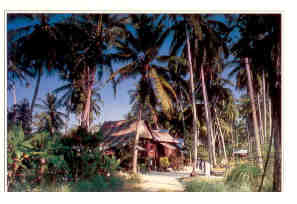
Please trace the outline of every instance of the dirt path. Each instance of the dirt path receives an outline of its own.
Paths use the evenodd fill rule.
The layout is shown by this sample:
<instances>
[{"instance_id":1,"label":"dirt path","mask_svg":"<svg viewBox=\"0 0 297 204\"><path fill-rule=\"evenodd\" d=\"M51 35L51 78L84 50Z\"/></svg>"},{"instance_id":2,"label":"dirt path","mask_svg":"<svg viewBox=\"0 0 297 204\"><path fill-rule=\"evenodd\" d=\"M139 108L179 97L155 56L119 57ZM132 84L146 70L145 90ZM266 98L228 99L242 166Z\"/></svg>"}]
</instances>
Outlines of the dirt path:
<instances>
[{"instance_id":1,"label":"dirt path","mask_svg":"<svg viewBox=\"0 0 297 204\"><path fill-rule=\"evenodd\" d=\"M191 175L187 172L154 172L154 171L147 174L142 174L141 177L141 183L137 186L144 191L155 192L184 192L184 188L183 184L177 179L182 178L188 177Z\"/></svg>"},{"instance_id":2,"label":"dirt path","mask_svg":"<svg viewBox=\"0 0 297 204\"><path fill-rule=\"evenodd\" d=\"M129 185L127 185L125 190L127 191L138 192L184 192L185 188L184 184L183 186L183 181L190 179L190 175L192 170L191 168L187 168L183 171L173 172L158 172L154 171L147 173L143 174L139 174L140 181L135 184ZM224 178L222 177L211 176L209 177L205 175L200 175L200 178L204 178L208 179L215 178Z\"/></svg>"}]
</instances>

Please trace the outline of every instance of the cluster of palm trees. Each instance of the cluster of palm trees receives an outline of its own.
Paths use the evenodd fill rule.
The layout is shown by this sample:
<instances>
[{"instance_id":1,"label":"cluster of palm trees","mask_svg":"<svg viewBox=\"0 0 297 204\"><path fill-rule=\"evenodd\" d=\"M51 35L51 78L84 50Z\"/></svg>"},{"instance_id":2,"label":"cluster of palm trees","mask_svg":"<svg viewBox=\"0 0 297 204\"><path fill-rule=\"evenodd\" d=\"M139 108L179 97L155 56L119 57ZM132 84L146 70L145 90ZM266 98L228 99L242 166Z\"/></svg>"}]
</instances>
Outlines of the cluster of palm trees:
<instances>
[{"instance_id":1,"label":"cluster of palm trees","mask_svg":"<svg viewBox=\"0 0 297 204\"><path fill-rule=\"evenodd\" d=\"M39 126L50 130L51 135L63 125L61 117L69 117L70 112L76 115L82 127L89 129L94 116L100 114L100 94L102 75L106 72L110 73L108 81L112 83L116 94L118 84L129 78L140 77L135 88L130 92L131 96L132 109L127 118L144 118L157 128L168 128L172 133L191 138L194 158L193 166L195 171L197 158L197 147L202 137L206 138L209 158L213 165L217 165L216 154L222 151L227 161L226 143L235 141L237 124L243 121L247 128L240 129L248 135L245 139L254 138L256 150L258 167L263 168L263 161L261 153L261 144L269 137L273 139L275 153L274 172L274 190L281 191L281 82L280 15L260 15L178 14L74 14L64 15L62 20L53 14L8 14L8 23L21 19L34 20L37 24L14 29L8 32L8 83L12 88L16 81L26 81L27 77L35 77L36 84L30 110L32 115L35 106L46 110L38 115ZM36 104L41 76L45 73L58 75L66 84L53 92L63 96L58 98L50 93L40 105ZM222 77L223 70L230 69L230 55L234 65L230 74L236 76L236 87L247 91L249 97L247 102L248 110L243 108L245 104L241 101L237 101L230 88L226 86L235 83ZM268 107L271 116L270 135L267 130ZM116 70L112 68L113 62L124 65ZM66 114L57 110L62 105L66 107ZM234 31L240 35L239 40L234 39ZM164 44L169 51L164 54ZM256 108L256 98L258 102L258 112Z\"/></svg>"}]
</instances>

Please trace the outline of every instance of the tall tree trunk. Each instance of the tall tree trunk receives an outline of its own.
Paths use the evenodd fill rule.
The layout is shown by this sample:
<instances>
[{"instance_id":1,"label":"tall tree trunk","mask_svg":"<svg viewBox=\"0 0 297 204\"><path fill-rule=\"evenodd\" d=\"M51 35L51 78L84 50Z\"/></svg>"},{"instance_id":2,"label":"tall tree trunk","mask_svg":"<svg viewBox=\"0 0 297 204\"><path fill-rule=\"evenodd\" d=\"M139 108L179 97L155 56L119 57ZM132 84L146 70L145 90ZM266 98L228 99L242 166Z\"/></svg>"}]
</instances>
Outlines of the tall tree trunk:
<instances>
[{"instance_id":1,"label":"tall tree trunk","mask_svg":"<svg viewBox=\"0 0 297 204\"><path fill-rule=\"evenodd\" d=\"M13 85L13 100L14 98L13 102L15 106L16 104L16 87L17 86Z\"/></svg>"},{"instance_id":2,"label":"tall tree trunk","mask_svg":"<svg viewBox=\"0 0 297 204\"><path fill-rule=\"evenodd\" d=\"M207 97L206 87L205 83L204 74L203 64L201 67L201 75L202 83L203 95L205 108L207 124L208 128L208 142L209 156L214 167L215 165L216 167L215 147L214 142L213 132L211 116L209 109Z\"/></svg>"},{"instance_id":3,"label":"tall tree trunk","mask_svg":"<svg viewBox=\"0 0 297 204\"><path fill-rule=\"evenodd\" d=\"M33 112L36 101L39 89L42 72L41 74L42 69L41 71L41 67L42 66L38 67L37 74L37 78L38 76L37 80L36 85L34 92L33 99L32 97L31 110L31 114L33 114Z\"/></svg>"},{"instance_id":4,"label":"tall tree trunk","mask_svg":"<svg viewBox=\"0 0 297 204\"><path fill-rule=\"evenodd\" d=\"M178 103L180 109L181 115L182 113L182 118L183 130L183 134L185 134L185 121L184 117L183 108L182 101L180 101L183 100L182 95L182 93L180 93L180 96L181 100L179 100ZM199 145L198 143L197 145ZM198 142L199 144L199 141Z\"/></svg>"},{"instance_id":5,"label":"tall tree trunk","mask_svg":"<svg viewBox=\"0 0 297 204\"><path fill-rule=\"evenodd\" d=\"M273 181L273 191L280 192L282 191L282 155L281 130L280 122L276 118L274 114L273 121L273 133L275 154L274 157L274 162Z\"/></svg>"},{"instance_id":6,"label":"tall tree trunk","mask_svg":"<svg viewBox=\"0 0 297 204\"><path fill-rule=\"evenodd\" d=\"M233 152L234 142L234 136L233 131L234 127L233 129L233 124L231 124L231 128L232 128L230 132L231 138L231 142L232 150Z\"/></svg>"},{"instance_id":7,"label":"tall tree trunk","mask_svg":"<svg viewBox=\"0 0 297 204\"><path fill-rule=\"evenodd\" d=\"M141 117L142 111L142 107L141 107L139 112L138 119L136 127L136 134L134 142L133 151L133 163L132 170L134 174L137 174L137 167L138 151L137 146L139 142L139 127L140 123L142 123Z\"/></svg>"},{"instance_id":8,"label":"tall tree trunk","mask_svg":"<svg viewBox=\"0 0 297 204\"><path fill-rule=\"evenodd\" d=\"M256 110L254 98L254 93L252 83L252 81L250 67L248 59L248 57L247 57L243 60L245 60L245 66L248 79L249 96L250 96L252 108L253 121L254 127L254 131L256 143L256 147L257 163L260 168L263 169L263 163L261 149L259 137L258 125L257 123Z\"/></svg>"},{"instance_id":9,"label":"tall tree trunk","mask_svg":"<svg viewBox=\"0 0 297 204\"><path fill-rule=\"evenodd\" d=\"M269 161L271 152L272 142L272 137L270 138L269 147L268 154L266 160L264 168L264 170L261 180L260 185L258 191L259 192L261 192L263 186L264 180L266 174Z\"/></svg>"},{"instance_id":10,"label":"tall tree trunk","mask_svg":"<svg viewBox=\"0 0 297 204\"><path fill-rule=\"evenodd\" d=\"M259 123L260 129L259 127L260 133L259 133L260 135L260 144L263 144L264 142L263 126L262 120L261 105L260 106L261 102L260 99L260 95L258 92L257 96L258 100L258 105L259 119Z\"/></svg>"},{"instance_id":11,"label":"tall tree trunk","mask_svg":"<svg viewBox=\"0 0 297 204\"><path fill-rule=\"evenodd\" d=\"M248 127L245 129L247 129L246 132L247 130L248 144L248 152L251 152L251 142L249 134Z\"/></svg>"},{"instance_id":12,"label":"tall tree trunk","mask_svg":"<svg viewBox=\"0 0 297 204\"><path fill-rule=\"evenodd\" d=\"M79 115L79 126L83 125L82 124L82 111Z\"/></svg>"},{"instance_id":13,"label":"tall tree trunk","mask_svg":"<svg viewBox=\"0 0 297 204\"><path fill-rule=\"evenodd\" d=\"M223 149L224 157L225 157L225 161L228 162L228 160L225 148L225 144L223 134L222 132L220 123L216 114L217 125L218 123L218 128L220 133L221 141ZM215 111L215 115L216 113L216 109L214 109Z\"/></svg>"},{"instance_id":14,"label":"tall tree trunk","mask_svg":"<svg viewBox=\"0 0 297 204\"><path fill-rule=\"evenodd\" d=\"M274 163L273 184L273 191L281 192L282 190L282 144L281 129L282 131L281 122L281 90L280 86L276 87L273 91L273 95L271 95L272 111L272 117L273 129L272 134L274 141L274 151L275 149L274 158Z\"/></svg>"},{"instance_id":15,"label":"tall tree trunk","mask_svg":"<svg viewBox=\"0 0 297 204\"><path fill-rule=\"evenodd\" d=\"M266 106L267 108L266 99L266 86L265 79L264 70L262 75L263 87L263 104L264 108L263 113L264 111L263 115L264 127L264 144L267 139L267 110Z\"/></svg>"},{"instance_id":16,"label":"tall tree trunk","mask_svg":"<svg viewBox=\"0 0 297 204\"><path fill-rule=\"evenodd\" d=\"M235 137L235 142L236 144L235 143L237 149L238 147L238 137L236 129L234 129L235 135L234 133Z\"/></svg>"},{"instance_id":17,"label":"tall tree trunk","mask_svg":"<svg viewBox=\"0 0 297 204\"><path fill-rule=\"evenodd\" d=\"M191 52L189 39L188 32L187 35L187 39L188 57L190 73L191 90L192 98L193 116L193 123L194 141L194 157L193 168L193 172L197 171L196 170L197 162L197 156L198 152L197 149L198 137L198 133L197 124L198 124L197 120L195 95L194 88L194 80L192 63L191 58Z\"/></svg>"},{"instance_id":18,"label":"tall tree trunk","mask_svg":"<svg viewBox=\"0 0 297 204\"><path fill-rule=\"evenodd\" d=\"M88 131L89 126L88 115L89 115L91 103L92 87L94 83L95 77L95 68L92 68L91 71L89 67L88 66L87 73L87 100L84 109L82 122L82 126L86 128Z\"/></svg>"},{"instance_id":19,"label":"tall tree trunk","mask_svg":"<svg viewBox=\"0 0 297 204\"><path fill-rule=\"evenodd\" d=\"M271 110L272 112L271 107L271 99L269 99L269 122L270 130L269 128L270 133L269 131L269 136L272 137L272 114Z\"/></svg>"},{"instance_id":20,"label":"tall tree trunk","mask_svg":"<svg viewBox=\"0 0 297 204\"><path fill-rule=\"evenodd\" d=\"M16 123L17 112L17 108L16 104L17 106L16 101L16 87L17 86L13 85L13 94L14 98L13 113L13 119L12 119L14 124L15 123Z\"/></svg>"}]
</instances>

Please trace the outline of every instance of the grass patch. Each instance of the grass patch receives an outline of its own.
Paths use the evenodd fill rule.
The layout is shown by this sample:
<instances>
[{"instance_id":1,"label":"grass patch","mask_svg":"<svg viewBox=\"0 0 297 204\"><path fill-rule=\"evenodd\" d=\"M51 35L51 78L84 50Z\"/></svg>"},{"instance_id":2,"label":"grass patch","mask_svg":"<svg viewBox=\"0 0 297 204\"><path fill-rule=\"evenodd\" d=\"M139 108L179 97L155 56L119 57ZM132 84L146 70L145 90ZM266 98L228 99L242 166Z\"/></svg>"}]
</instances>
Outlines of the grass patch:
<instances>
[{"instance_id":1,"label":"grass patch","mask_svg":"<svg viewBox=\"0 0 297 204\"><path fill-rule=\"evenodd\" d=\"M189 182L186 182L185 187L185 191L188 192L222 192L227 191L225 188L224 183L215 181L205 181L200 179L196 179Z\"/></svg>"},{"instance_id":2,"label":"grass patch","mask_svg":"<svg viewBox=\"0 0 297 204\"><path fill-rule=\"evenodd\" d=\"M124 181L119 177L112 176L108 177L106 177L98 175L91 179L78 181L78 182L73 184L71 188L72 191L75 192L116 192L121 191Z\"/></svg>"}]
</instances>

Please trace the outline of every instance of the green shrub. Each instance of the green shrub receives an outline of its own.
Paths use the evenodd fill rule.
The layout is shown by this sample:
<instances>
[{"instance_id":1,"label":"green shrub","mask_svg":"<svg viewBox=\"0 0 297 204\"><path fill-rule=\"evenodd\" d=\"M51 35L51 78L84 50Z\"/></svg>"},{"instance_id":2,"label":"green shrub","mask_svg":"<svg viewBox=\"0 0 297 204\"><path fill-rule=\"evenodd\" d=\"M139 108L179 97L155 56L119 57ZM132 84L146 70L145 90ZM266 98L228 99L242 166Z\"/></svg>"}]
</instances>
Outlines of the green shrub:
<instances>
[{"instance_id":1,"label":"green shrub","mask_svg":"<svg viewBox=\"0 0 297 204\"><path fill-rule=\"evenodd\" d=\"M257 187L259 186L259 183L261 175L261 170L258 168L252 165L248 164L241 164L239 165L233 169L231 171L227 176L225 183L226 185L230 186L231 189L233 189L241 191L241 188L249 189L249 188L253 191L257 191Z\"/></svg>"},{"instance_id":2,"label":"green shrub","mask_svg":"<svg viewBox=\"0 0 297 204\"><path fill-rule=\"evenodd\" d=\"M194 180L194 181L189 182L186 184L185 191L190 192L222 192L227 191L223 183L217 183L202 181L198 181Z\"/></svg>"},{"instance_id":3,"label":"green shrub","mask_svg":"<svg viewBox=\"0 0 297 204\"><path fill-rule=\"evenodd\" d=\"M121 190L121 189L123 186L123 182L120 178L112 176L108 177L106 177L98 175L99 176L96 176L91 179L85 180L81 180L76 183L73 184L71 190L75 192L112 192Z\"/></svg>"}]
</instances>

